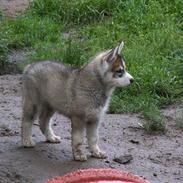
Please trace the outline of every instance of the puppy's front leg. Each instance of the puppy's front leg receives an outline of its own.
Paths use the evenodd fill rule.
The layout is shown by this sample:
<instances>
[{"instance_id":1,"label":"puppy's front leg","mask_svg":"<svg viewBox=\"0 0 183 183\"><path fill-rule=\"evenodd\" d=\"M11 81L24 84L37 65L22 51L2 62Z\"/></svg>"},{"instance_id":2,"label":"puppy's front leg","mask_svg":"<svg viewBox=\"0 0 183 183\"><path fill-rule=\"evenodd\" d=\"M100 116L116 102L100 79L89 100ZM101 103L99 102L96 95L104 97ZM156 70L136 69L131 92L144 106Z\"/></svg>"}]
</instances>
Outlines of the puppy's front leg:
<instances>
[{"instance_id":1,"label":"puppy's front leg","mask_svg":"<svg viewBox=\"0 0 183 183\"><path fill-rule=\"evenodd\" d=\"M77 117L73 117L72 120L72 148L74 159L78 161L86 161L87 159L86 155L83 153L82 148L83 141L83 137L85 126L84 120L81 120L83 119Z\"/></svg>"},{"instance_id":2,"label":"puppy's front leg","mask_svg":"<svg viewBox=\"0 0 183 183\"><path fill-rule=\"evenodd\" d=\"M91 151L92 156L94 157L103 159L107 157L105 153L106 152L101 151L98 145L98 121L96 120L91 120L87 122L87 136L89 147Z\"/></svg>"}]
</instances>

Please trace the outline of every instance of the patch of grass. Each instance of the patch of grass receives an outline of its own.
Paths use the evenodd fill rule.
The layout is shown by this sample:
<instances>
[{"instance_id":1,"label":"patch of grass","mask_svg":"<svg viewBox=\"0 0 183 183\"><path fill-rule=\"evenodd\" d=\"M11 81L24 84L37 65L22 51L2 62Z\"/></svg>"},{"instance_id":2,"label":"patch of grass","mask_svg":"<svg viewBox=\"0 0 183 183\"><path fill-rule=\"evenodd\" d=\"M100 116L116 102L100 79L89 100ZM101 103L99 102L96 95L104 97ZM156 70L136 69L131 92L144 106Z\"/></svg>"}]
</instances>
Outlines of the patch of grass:
<instances>
[{"instance_id":1,"label":"patch of grass","mask_svg":"<svg viewBox=\"0 0 183 183\"><path fill-rule=\"evenodd\" d=\"M125 42L123 53L126 59L127 70L135 79L135 83L130 87L115 90L110 107L110 112L114 113L129 112L140 112L153 106L158 108L170 103L182 97L183 91L183 23L182 19L183 13L183 1L179 0L175 1L157 0L153 1L139 0L141 1L127 0L83 0L77 1L73 0L69 1L63 0L35 0L30 5L26 12L21 15L14 20L6 20L2 19L0 29L0 41L4 46L1 48L4 55L4 60L7 60L7 56L9 49L20 49L24 47L28 47L34 50L33 55L29 58L28 62L34 62L44 60L56 60L76 66L80 66L87 62L90 57L94 56L97 52L114 47L122 38ZM21 68L26 64L22 64Z\"/></svg>"},{"instance_id":2,"label":"patch of grass","mask_svg":"<svg viewBox=\"0 0 183 183\"><path fill-rule=\"evenodd\" d=\"M6 68L8 65L7 59L8 53L8 49L6 44L2 42L0 42L0 75L4 74L4 72Z\"/></svg>"},{"instance_id":3,"label":"patch of grass","mask_svg":"<svg viewBox=\"0 0 183 183\"><path fill-rule=\"evenodd\" d=\"M3 34L5 33L0 31L0 75L4 74L5 73L6 73L5 69L6 70L8 66L7 57L8 59L8 53L7 40L3 38ZM1 24L4 18L2 11L0 11L0 24Z\"/></svg>"},{"instance_id":4,"label":"patch of grass","mask_svg":"<svg viewBox=\"0 0 183 183\"><path fill-rule=\"evenodd\" d=\"M63 22L68 25L69 24L87 24L91 23L95 21L102 21L105 17L109 17L113 15L111 11L119 4L117 0L82 0L78 1L72 0L68 1L64 0L58 0L54 1L48 0L35 0L30 5L28 13L32 15L32 14L38 16L43 17L47 16L52 18L52 19L56 21Z\"/></svg>"},{"instance_id":5,"label":"patch of grass","mask_svg":"<svg viewBox=\"0 0 183 183\"><path fill-rule=\"evenodd\" d=\"M86 49L85 44L80 40L72 40L69 38L65 40L63 38L60 42L56 43L47 42L47 44L41 42L35 45L35 54L30 58L30 62L45 60L49 60L64 61L64 63L69 64L75 66L79 66L83 65L86 61L86 56L84 53Z\"/></svg>"},{"instance_id":6,"label":"patch of grass","mask_svg":"<svg viewBox=\"0 0 183 183\"><path fill-rule=\"evenodd\" d=\"M143 111L143 115L146 120L146 121L143 125L144 130L149 133L158 132L158 131L161 132L165 132L166 128L165 120L164 117L159 110L155 107L151 107Z\"/></svg>"},{"instance_id":7,"label":"patch of grass","mask_svg":"<svg viewBox=\"0 0 183 183\"><path fill-rule=\"evenodd\" d=\"M178 129L182 129L183 131L183 109L181 112L180 118L179 116L176 120L176 125Z\"/></svg>"},{"instance_id":8,"label":"patch of grass","mask_svg":"<svg viewBox=\"0 0 183 183\"><path fill-rule=\"evenodd\" d=\"M0 28L0 31L6 33L2 36L8 40L8 47L11 48L16 49L14 48L33 47L36 43L41 42L56 42L59 38L59 34L61 27L61 26L55 23L50 19L48 18L30 17L26 17L22 15L22 16L16 19L17 20L12 20L3 23L3 27Z\"/></svg>"},{"instance_id":9,"label":"patch of grass","mask_svg":"<svg viewBox=\"0 0 183 183\"><path fill-rule=\"evenodd\" d=\"M3 14L1 10L0 11L0 23L3 19Z\"/></svg>"},{"instance_id":10,"label":"patch of grass","mask_svg":"<svg viewBox=\"0 0 183 183\"><path fill-rule=\"evenodd\" d=\"M6 40L0 40L0 75L12 73L19 73L20 71L14 63L12 63L8 62L8 55L10 50L9 49L7 45Z\"/></svg>"}]
</instances>

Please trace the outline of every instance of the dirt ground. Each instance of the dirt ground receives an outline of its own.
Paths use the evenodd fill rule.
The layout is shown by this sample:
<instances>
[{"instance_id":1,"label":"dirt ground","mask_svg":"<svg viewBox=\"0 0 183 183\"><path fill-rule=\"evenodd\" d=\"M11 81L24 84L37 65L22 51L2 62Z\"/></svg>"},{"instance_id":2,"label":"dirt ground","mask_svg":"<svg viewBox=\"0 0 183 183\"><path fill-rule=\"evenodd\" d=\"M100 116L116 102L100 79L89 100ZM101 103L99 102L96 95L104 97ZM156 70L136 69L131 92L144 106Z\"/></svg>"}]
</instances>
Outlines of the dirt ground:
<instances>
[{"instance_id":1,"label":"dirt ground","mask_svg":"<svg viewBox=\"0 0 183 183\"><path fill-rule=\"evenodd\" d=\"M31 0L0 0L0 10L2 10L4 14L8 17L16 17L16 15L26 8L28 6L29 2L33 1Z\"/></svg>"},{"instance_id":2,"label":"dirt ground","mask_svg":"<svg viewBox=\"0 0 183 183\"><path fill-rule=\"evenodd\" d=\"M102 160L91 158L88 152L88 161L83 163L73 161L72 156L71 147L70 124L69 120L57 114L54 115L54 121L53 126L57 135L60 135L62 140L60 144L53 144L45 143L44 138L39 129L39 125L34 124L33 135L37 142L36 147L31 149L25 149L21 147L20 129L21 123L21 75L5 75L0 77L0 183L42 183L47 179L58 175L62 175L69 172L80 169L101 167L112 168L128 171L148 179L153 183L183 183L183 132L175 127L175 120L182 110L180 105L171 106L164 110L163 111L167 120L167 131L165 134L153 135L148 135L140 128L138 123L142 123L143 120L140 115L136 114L110 115L112 114L107 114L102 121L99 129L100 135L100 146L107 152L108 156L107 160ZM133 160L126 164L121 164L114 161L114 158L128 154L132 155Z\"/></svg>"}]
</instances>

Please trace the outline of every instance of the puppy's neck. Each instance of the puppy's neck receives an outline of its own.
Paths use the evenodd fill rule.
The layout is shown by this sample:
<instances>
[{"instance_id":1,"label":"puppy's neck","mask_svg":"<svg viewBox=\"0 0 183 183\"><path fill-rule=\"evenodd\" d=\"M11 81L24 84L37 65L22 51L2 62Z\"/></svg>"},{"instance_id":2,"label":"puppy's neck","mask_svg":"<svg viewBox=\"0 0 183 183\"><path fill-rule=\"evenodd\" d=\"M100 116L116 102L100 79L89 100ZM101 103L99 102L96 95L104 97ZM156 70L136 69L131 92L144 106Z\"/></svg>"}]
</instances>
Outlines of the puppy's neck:
<instances>
[{"instance_id":1,"label":"puppy's neck","mask_svg":"<svg viewBox=\"0 0 183 183\"><path fill-rule=\"evenodd\" d=\"M86 87L94 89L100 91L104 95L106 96L106 100L108 100L112 94L115 88L115 87L110 85L110 83L105 83L104 80L104 75L101 71L100 69L101 66L99 61L94 60L94 61L86 65L81 69L79 74L81 79L83 83Z\"/></svg>"}]
</instances>

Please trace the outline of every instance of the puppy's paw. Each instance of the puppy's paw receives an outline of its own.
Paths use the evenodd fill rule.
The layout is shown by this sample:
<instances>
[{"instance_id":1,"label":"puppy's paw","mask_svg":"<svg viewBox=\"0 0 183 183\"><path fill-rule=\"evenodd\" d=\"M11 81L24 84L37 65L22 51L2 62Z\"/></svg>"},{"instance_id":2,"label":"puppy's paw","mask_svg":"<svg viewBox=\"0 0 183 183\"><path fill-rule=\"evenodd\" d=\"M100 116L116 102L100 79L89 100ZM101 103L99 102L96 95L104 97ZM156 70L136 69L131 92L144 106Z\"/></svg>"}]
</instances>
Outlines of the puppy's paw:
<instances>
[{"instance_id":1,"label":"puppy's paw","mask_svg":"<svg viewBox=\"0 0 183 183\"><path fill-rule=\"evenodd\" d=\"M31 148L35 146L35 142L31 139L24 139L22 142L23 147L27 148Z\"/></svg>"},{"instance_id":2,"label":"puppy's paw","mask_svg":"<svg viewBox=\"0 0 183 183\"><path fill-rule=\"evenodd\" d=\"M83 162L88 160L87 159L87 158L85 154L81 153L75 153L74 156L74 160Z\"/></svg>"},{"instance_id":3,"label":"puppy's paw","mask_svg":"<svg viewBox=\"0 0 183 183\"><path fill-rule=\"evenodd\" d=\"M48 139L46 141L50 143L60 143L61 141L61 140L60 136L53 135L46 138Z\"/></svg>"},{"instance_id":4,"label":"puppy's paw","mask_svg":"<svg viewBox=\"0 0 183 183\"><path fill-rule=\"evenodd\" d=\"M106 153L100 150L96 151L91 153L92 157L98 158L101 159L106 159L107 157Z\"/></svg>"}]
</instances>

